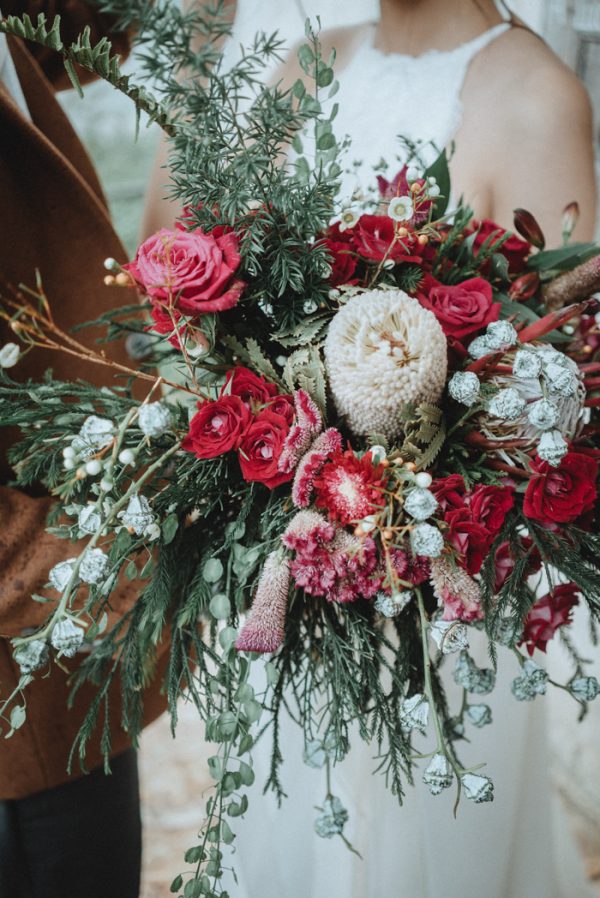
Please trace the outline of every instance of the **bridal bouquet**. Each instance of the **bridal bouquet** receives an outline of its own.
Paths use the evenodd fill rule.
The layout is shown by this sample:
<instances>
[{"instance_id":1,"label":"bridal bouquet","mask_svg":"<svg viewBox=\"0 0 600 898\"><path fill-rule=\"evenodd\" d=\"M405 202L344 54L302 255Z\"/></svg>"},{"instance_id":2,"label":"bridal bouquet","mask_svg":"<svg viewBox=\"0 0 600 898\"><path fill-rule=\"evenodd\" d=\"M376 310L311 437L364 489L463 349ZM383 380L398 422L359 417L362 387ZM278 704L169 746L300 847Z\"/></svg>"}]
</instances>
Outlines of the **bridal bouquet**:
<instances>
[{"instance_id":1,"label":"bridal bouquet","mask_svg":"<svg viewBox=\"0 0 600 898\"><path fill-rule=\"evenodd\" d=\"M133 734L140 725L143 690L159 640L171 640L166 688L175 725L178 696L192 698L217 749L208 764L216 786L199 839L185 856L192 869L174 881L173 890L187 896L219 894L234 818L246 813L255 741L272 739L271 787L281 796L279 721L288 712L303 730L305 763L319 768L340 762L358 738L371 742L376 766L400 799L417 774L434 796L449 788L477 803L493 800L493 781L468 742L472 731L492 723L486 697L494 689L497 665L512 665L514 701L534 701L552 687L568 690L582 715L600 688L568 638L574 605L586 603L593 622L600 613L600 539L596 533L600 330L593 293L600 285L599 248L569 241L578 215L574 204L564 212L564 246L550 251L532 215L516 211L516 236L488 221L475 221L465 205L448 213L449 180L445 153L425 168L417 146L399 173L382 163L373 192L341 203L336 194L343 147L334 137L334 62L321 59L318 38L309 28L298 58L307 77L288 90L263 86L263 62L279 52L277 39L262 36L228 72L221 69L216 43L225 26L207 13L181 14L170 2L105 2L126 28L135 24L156 93L154 97L122 76L107 43L62 45L59 24L6 18L0 28L55 47L76 82L75 63L93 69L123 91L172 138L173 185L184 209L178 222L143 241L132 261L107 259L105 279L128 290L129 304L102 317L109 338L124 336L137 367L112 366L122 377L111 391L80 382L17 383L4 372L0 393L1 421L22 428L11 456L19 484L43 483L58 499L51 532L77 542L72 558L49 571L44 627L13 642L23 679L0 709L8 728L25 724L27 687L51 665L86 648L72 686L92 679L101 693L113 676L122 676L125 721ZM36 344L111 364L104 355L59 329L40 282L35 290L4 289L3 313L18 341L0 350L4 370ZM139 584L139 598L129 617L106 629L111 592L124 577ZM540 660L552 638L561 638L574 663L567 684L552 683ZM343 835L348 813L328 788L313 826L323 836ZM82 757L92 728L101 725L99 700L83 723L77 750ZM462 690L458 707L450 707L444 686L451 680ZM476 664L470 645L489 645L488 666ZM285 166L277 157L292 142L296 157ZM264 688L249 673L254 665L265 667ZM142 400L132 393L133 383L149 386Z\"/></svg>"}]
</instances>

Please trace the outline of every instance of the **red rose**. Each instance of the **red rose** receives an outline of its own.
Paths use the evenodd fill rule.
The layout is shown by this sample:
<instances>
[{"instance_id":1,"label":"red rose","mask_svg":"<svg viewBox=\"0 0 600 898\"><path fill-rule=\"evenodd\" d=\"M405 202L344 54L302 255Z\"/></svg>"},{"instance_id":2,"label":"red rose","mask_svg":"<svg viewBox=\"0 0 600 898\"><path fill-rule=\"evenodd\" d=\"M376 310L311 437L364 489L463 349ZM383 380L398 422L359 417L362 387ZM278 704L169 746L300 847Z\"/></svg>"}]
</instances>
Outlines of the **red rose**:
<instances>
[{"instance_id":1,"label":"red rose","mask_svg":"<svg viewBox=\"0 0 600 898\"><path fill-rule=\"evenodd\" d=\"M489 283L480 277L472 278L456 285L443 285L430 275L425 275L416 295L421 305L433 312L441 326L446 336L460 340L483 329L491 322L499 319L501 304L493 302L492 289Z\"/></svg>"},{"instance_id":2,"label":"red rose","mask_svg":"<svg viewBox=\"0 0 600 898\"><path fill-rule=\"evenodd\" d=\"M277 393L277 387L243 366L238 366L228 371L225 383L220 392L221 396L229 395L238 396L246 406L262 406L270 402Z\"/></svg>"},{"instance_id":3,"label":"red rose","mask_svg":"<svg viewBox=\"0 0 600 898\"><path fill-rule=\"evenodd\" d=\"M358 260L354 251L348 242L339 241L326 238L323 242L331 258L330 261L332 270L329 279L329 284L333 287L357 282L352 280L356 269Z\"/></svg>"},{"instance_id":4,"label":"red rose","mask_svg":"<svg viewBox=\"0 0 600 898\"><path fill-rule=\"evenodd\" d=\"M232 232L225 233L220 229L214 233L204 233L200 228L190 231L161 229L139 246L134 261L125 266L137 283L149 297L171 304L184 314L195 316L205 313L223 311L236 305L245 286L244 282L233 277L240 264L237 238Z\"/></svg>"},{"instance_id":5,"label":"red rose","mask_svg":"<svg viewBox=\"0 0 600 898\"><path fill-rule=\"evenodd\" d=\"M450 507L462 507L464 503L464 497L466 489L463 477L457 474L454 474L447 477L434 480L431 489L435 496L443 513Z\"/></svg>"},{"instance_id":6,"label":"red rose","mask_svg":"<svg viewBox=\"0 0 600 898\"><path fill-rule=\"evenodd\" d=\"M493 221L487 219L473 222L473 230L478 229L473 245L473 251L476 256L479 249L488 238L492 237L491 244L495 243L506 234L511 234L498 251L507 259L510 274L520 273L524 269L526 259L531 251L531 244L499 226Z\"/></svg>"},{"instance_id":7,"label":"red rose","mask_svg":"<svg viewBox=\"0 0 600 898\"><path fill-rule=\"evenodd\" d=\"M449 528L448 539L459 554L461 563L471 576L478 573L496 537L503 525L506 515L514 505L514 497L512 488L495 486L479 486L465 494L462 506L450 506L443 517Z\"/></svg>"},{"instance_id":8,"label":"red rose","mask_svg":"<svg viewBox=\"0 0 600 898\"><path fill-rule=\"evenodd\" d=\"M531 609L524 622L523 638L520 644L525 643L529 654L533 654L535 647L545 652L548 641L552 639L557 629L572 622L571 610L579 603L578 588L574 583L559 584L550 592L537 601Z\"/></svg>"},{"instance_id":9,"label":"red rose","mask_svg":"<svg viewBox=\"0 0 600 898\"><path fill-rule=\"evenodd\" d=\"M244 479L248 481L258 481L271 489L293 478L293 472L283 473L278 469L278 463L289 428L286 418L274 413L267 408L258 414L247 430L239 447L239 461Z\"/></svg>"},{"instance_id":10,"label":"red rose","mask_svg":"<svg viewBox=\"0 0 600 898\"><path fill-rule=\"evenodd\" d=\"M357 253L364 258L379 262L386 258L392 259L396 262L420 262L422 252L422 248L412 234L401 240L394 241L396 233L394 222L389 216L367 215L362 215L352 230L352 243Z\"/></svg>"},{"instance_id":11,"label":"red rose","mask_svg":"<svg viewBox=\"0 0 600 898\"><path fill-rule=\"evenodd\" d=\"M558 467L553 467L537 457L530 462L532 474L524 496L523 511L527 517L545 524L571 522L592 510L595 504L597 493L596 483L598 474L598 466L595 460L581 453L569 452L562 460Z\"/></svg>"},{"instance_id":12,"label":"red rose","mask_svg":"<svg viewBox=\"0 0 600 898\"><path fill-rule=\"evenodd\" d=\"M291 426L295 418L295 411L294 400L292 396L288 394L283 394L275 397L267 406L270 411L284 418L289 426Z\"/></svg>"},{"instance_id":13,"label":"red rose","mask_svg":"<svg viewBox=\"0 0 600 898\"><path fill-rule=\"evenodd\" d=\"M182 444L182 448L193 453L199 458L207 459L219 456L238 447L251 419L249 410L238 396L224 396L214 401L199 404L199 410L190 422L190 429Z\"/></svg>"},{"instance_id":14,"label":"red rose","mask_svg":"<svg viewBox=\"0 0 600 898\"><path fill-rule=\"evenodd\" d=\"M494 591L498 593L506 582L514 569L516 560L509 542L505 541L499 547L496 552L495 559L495 584ZM538 548L533 546L532 540L528 538L523 538L518 541L524 555L527 552L527 564L523 575L524 579L529 577L540 570L541 564L541 557Z\"/></svg>"}]
</instances>

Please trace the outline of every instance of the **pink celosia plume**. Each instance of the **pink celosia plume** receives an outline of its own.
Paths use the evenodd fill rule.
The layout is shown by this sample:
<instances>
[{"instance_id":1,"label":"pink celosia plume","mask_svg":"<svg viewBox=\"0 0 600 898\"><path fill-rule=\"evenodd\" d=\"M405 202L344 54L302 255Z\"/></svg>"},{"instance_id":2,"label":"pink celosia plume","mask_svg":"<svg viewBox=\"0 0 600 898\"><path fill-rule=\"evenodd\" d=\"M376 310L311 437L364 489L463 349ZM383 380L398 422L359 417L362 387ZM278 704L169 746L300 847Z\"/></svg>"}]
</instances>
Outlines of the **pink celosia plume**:
<instances>
[{"instance_id":1,"label":"pink celosia plume","mask_svg":"<svg viewBox=\"0 0 600 898\"><path fill-rule=\"evenodd\" d=\"M289 561L281 555L281 551L274 551L267 557L260 577L250 613L237 638L235 645L238 650L263 653L276 651L280 647L284 640L290 578L290 568Z\"/></svg>"},{"instance_id":2,"label":"pink celosia plume","mask_svg":"<svg viewBox=\"0 0 600 898\"><path fill-rule=\"evenodd\" d=\"M431 558L431 580L435 596L444 606L443 620L458 620L469 622L483 619L483 611L481 605L481 596L479 586L471 576L462 568L457 565L453 565L446 557Z\"/></svg>"},{"instance_id":3,"label":"pink celosia plume","mask_svg":"<svg viewBox=\"0 0 600 898\"><path fill-rule=\"evenodd\" d=\"M285 442L283 450L278 462L279 471L290 473L310 447L312 442L322 429L322 416L318 407L306 391L300 389L294 392L295 422L291 427Z\"/></svg>"}]
</instances>

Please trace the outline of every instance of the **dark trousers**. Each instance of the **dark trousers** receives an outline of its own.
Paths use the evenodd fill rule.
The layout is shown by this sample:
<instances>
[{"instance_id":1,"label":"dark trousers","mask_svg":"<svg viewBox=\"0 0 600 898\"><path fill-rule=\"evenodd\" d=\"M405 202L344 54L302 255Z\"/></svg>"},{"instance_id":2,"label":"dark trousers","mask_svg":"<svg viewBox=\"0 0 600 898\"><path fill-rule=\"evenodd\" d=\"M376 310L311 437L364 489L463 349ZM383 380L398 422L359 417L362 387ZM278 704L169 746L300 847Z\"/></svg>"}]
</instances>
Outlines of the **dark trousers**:
<instances>
[{"instance_id":1,"label":"dark trousers","mask_svg":"<svg viewBox=\"0 0 600 898\"><path fill-rule=\"evenodd\" d=\"M112 775L106 776L101 769L63 785L18 800L0 801L0 897L5 898L138 898L140 877L141 847L141 830L137 760L134 750L129 750L111 761Z\"/></svg>"}]
</instances>

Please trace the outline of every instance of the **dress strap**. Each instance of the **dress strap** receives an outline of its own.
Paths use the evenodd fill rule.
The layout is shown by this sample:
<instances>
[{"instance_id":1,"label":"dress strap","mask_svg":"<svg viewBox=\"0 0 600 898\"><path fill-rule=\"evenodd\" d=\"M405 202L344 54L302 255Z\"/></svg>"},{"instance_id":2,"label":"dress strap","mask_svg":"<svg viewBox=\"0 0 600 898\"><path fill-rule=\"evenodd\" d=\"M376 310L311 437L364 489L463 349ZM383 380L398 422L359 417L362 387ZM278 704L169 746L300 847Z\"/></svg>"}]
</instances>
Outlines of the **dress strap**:
<instances>
[{"instance_id":1,"label":"dress strap","mask_svg":"<svg viewBox=\"0 0 600 898\"><path fill-rule=\"evenodd\" d=\"M511 22L502 22L488 30L472 40L467 42L457 49L464 52L462 62L468 66L475 56L496 39L512 27Z\"/></svg>"}]
</instances>

